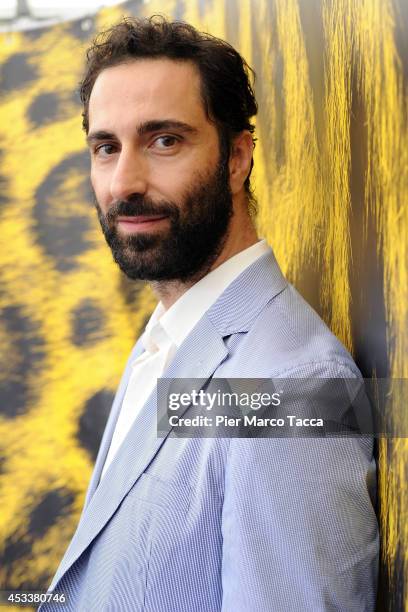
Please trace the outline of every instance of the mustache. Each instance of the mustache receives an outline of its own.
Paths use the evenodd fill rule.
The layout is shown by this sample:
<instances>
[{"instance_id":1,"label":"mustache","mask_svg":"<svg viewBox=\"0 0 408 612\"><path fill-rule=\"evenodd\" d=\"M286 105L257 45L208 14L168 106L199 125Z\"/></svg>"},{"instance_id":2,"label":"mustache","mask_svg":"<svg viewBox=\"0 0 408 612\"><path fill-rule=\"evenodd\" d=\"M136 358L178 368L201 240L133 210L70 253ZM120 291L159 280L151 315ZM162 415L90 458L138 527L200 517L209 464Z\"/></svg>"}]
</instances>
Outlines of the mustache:
<instances>
[{"instance_id":1,"label":"mustache","mask_svg":"<svg viewBox=\"0 0 408 612\"><path fill-rule=\"evenodd\" d=\"M140 195L136 195L124 200L120 200L114 203L109 209L105 217L108 222L113 221L119 216L125 216L130 217L135 216L142 216L159 215L168 216L172 218L178 218L179 214L179 209L173 202L156 202L150 198Z\"/></svg>"}]
</instances>

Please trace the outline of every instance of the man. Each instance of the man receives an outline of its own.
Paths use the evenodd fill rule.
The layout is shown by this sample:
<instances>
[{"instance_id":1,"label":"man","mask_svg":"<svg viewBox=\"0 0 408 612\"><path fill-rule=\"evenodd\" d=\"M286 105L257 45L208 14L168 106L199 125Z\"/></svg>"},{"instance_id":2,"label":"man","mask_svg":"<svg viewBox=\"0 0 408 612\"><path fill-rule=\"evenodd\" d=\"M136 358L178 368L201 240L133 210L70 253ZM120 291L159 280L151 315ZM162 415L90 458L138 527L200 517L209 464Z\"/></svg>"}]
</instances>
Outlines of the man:
<instances>
[{"instance_id":1,"label":"man","mask_svg":"<svg viewBox=\"0 0 408 612\"><path fill-rule=\"evenodd\" d=\"M270 248L257 237L252 214L253 199L249 180L254 142L251 118L258 112L245 62L230 45L181 23L155 18L148 20L125 20L102 35L88 53L87 71L81 87L85 129L92 159L91 176L101 226L116 262L130 278L149 280L160 301L128 361L107 424L79 526L49 589L66 594L66 604L47 604L41 609L87 611L211 612L364 611L374 610L379 535L374 510L375 468L370 441L359 438L282 438L180 437L173 430L158 438L156 379L309 378L359 378L359 373L348 353L282 275Z\"/></svg>"}]
</instances>

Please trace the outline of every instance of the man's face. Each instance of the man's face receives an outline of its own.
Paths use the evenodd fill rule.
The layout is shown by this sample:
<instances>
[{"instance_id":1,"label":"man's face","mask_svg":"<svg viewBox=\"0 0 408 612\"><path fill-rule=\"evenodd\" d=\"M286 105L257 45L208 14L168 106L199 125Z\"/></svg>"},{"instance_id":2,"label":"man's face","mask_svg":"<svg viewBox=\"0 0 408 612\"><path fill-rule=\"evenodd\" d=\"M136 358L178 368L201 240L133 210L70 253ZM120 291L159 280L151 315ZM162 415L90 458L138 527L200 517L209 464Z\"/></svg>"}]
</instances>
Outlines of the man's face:
<instances>
[{"instance_id":1,"label":"man's face","mask_svg":"<svg viewBox=\"0 0 408 612\"><path fill-rule=\"evenodd\" d=\"M229 223L233 211L228 172L228 154L221 155L217 130L206 116L200 95L200 76L193 63L161 59L138 60L103 70L97 78L90 97L88 142L91 150L91 180L95 195L98 214L105 237L119 266L131 278L153 280L187 280L208 270L221 251L227 236Z\"/></svg>"}]
</instances>

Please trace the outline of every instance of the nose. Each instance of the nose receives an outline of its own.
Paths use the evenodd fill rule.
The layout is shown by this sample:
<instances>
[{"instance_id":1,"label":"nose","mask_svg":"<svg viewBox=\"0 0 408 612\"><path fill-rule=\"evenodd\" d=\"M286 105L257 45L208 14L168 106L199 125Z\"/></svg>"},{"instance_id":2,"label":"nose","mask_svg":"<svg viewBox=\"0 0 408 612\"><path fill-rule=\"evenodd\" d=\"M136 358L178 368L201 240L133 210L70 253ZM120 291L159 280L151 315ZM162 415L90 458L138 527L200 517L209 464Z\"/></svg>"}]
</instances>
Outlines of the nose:
<instances>
[{"instance_id":1,"label":"nose","mask_svg":"<svg viewBox=\"0 0 408 612\"><path fill-rule=\"evenodd\" d=\"M133 149L128 149L122 148L113 173L111 177L110 190L113 201L126 200L131 194L145 194L147 187L147 170L146 163L142 155Z\"/></svg>"}]
</instances>

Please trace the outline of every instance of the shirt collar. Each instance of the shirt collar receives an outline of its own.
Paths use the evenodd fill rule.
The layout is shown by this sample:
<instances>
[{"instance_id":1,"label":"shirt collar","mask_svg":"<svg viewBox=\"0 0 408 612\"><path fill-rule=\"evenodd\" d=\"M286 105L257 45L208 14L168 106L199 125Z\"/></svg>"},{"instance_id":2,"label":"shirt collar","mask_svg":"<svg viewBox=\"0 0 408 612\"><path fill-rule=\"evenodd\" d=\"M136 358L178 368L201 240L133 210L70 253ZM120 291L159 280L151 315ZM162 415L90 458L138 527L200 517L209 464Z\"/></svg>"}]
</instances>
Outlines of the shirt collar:
<instances>
[{"instance_id":1,"label":"shirt collar","mask_svg":"<svg viewBox=\"0 0 408 612\"><path fill-rule=\"evenodd\" d=\"M160 319L165 312L165 308L161 302L159 302L152 314L140 339L146 351L153 353L158 351L171 344L171 339L163 328L160 323Z\"/></svg>"},{"instance_id":2,"label":"shirt collar","mask_svg":"<svg viewBox=\"0 0 408 612\"><path fill-rule=\"evenodd\" d=\"M158 322L172 343L178 348L186 337L192 330L204 314L223 292L231 282L260 257L270 250L269 244L263 239L235 255L210 272L191 287L166 311L160 301L146 327L146 331L152 327Z\"/></svg>"}]
</instances>

